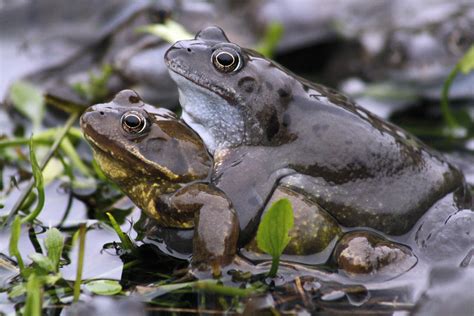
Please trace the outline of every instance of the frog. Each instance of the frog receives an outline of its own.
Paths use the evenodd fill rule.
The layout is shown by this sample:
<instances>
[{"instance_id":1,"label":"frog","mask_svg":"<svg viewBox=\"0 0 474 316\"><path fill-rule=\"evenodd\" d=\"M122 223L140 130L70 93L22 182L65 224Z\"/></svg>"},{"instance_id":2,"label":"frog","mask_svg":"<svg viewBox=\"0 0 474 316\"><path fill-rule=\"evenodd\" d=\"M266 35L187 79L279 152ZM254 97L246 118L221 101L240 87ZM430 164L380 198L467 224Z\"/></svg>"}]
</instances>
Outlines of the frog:
<instances>
[{"instance_id":1,"label":"frog","mask_svg":"<svg viewBox=\"0 0 474 316\"><path fill-rule=\"evenodd\" d=\"M151 225L158 228L150 231L163 234L163 228L172 228L170 244L173 248L173 241L183 243L192 251L192 264L219 268L230 262L240 247L247 246L237 243L239 232L237 216L230 202L223 192L209 184L209 178L214 167L213 160L200 137L172 112L164 108L157 108L143 102L139 95L133 90L123 90L115 96L111 102L93 105L81 116L81 127L86 139L92 147L95 159L103 172L113 182L152 220ZM342 234L341 228L333 218L318 206L304 196L282 185L277 187L265 210L278 199L285 198L289 199L294 208L295 225L289 234L292 239L285 251L288 261L297 261L296 256L313 256L312 264L327 262L336 242ZM259 253L254 235L247 247L247 258ZM194 229L191 239L182 238L188 231Z\"/></svg>"},{"instance_id":2,"label":"frog","mask_svg":"<svg viewBox=\"0 0 474 316\"><path fill-rule=\"evenodd\" d=\"M229 201L223 193L197 181L207 179L212 162L203 144L193 131L177 118L174 113L163 108L156 108L143 102L134 90L123 90L117 94L111 102L93 105L82 114L80 122L85 138L91 146L98 165L107 177L121 189L134 203L160 226L177 229L188 229L196 226L193 241L196 262L204 261L216 268L231 260L235 254L238 231L236 215Z\"/></svg>"},{"instance_id":3,"label":"frog","mask_svg":"<svg viewBox=\"0 0 474 316\"><path fill-rule=\"evenodd\" d=\"M282 184L310 198L346 228L367 227L391 236L400 236L409 232L421 217L443 197L453 192L462 196L454 201L456 208L472 208L472 201L461 171L450 163L438 152L430 148L408 132L368 111L334 89L303 79L277 63L252 50L240 46L230 41L222 29L215 25L199 31L194 39L177 41L165 54L165 62L178 88L183 120L202 138L215 162L210 181L227 195L238 214L241 241L256 230L263 210L275 187Z\"/></svg>"}]
</instances>

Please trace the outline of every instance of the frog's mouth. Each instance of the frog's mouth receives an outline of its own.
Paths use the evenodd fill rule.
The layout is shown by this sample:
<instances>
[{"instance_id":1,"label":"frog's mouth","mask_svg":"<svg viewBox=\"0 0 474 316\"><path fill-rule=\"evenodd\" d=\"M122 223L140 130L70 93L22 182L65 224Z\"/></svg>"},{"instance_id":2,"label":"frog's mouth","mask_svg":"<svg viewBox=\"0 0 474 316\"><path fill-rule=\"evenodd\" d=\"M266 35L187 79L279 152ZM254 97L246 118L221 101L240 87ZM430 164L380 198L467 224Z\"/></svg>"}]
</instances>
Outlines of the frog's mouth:
<instances>
[{"instance_id":1,"label":"frog's mouth","mask_svg":"<svg viewBox=\"0 0 474 316\"><path fill-rule=\"evenodd\" d=\"M116 155L114 153L114 149L103 145L106 140L103 136L94 131L94 129L90 128L85 124L82 128L84 132L83 134L86 140L91 146L94 151L104 156L113 158L119 162L124 163L126 162ZM110 140L108 145L113 146Z\"/></svg>"},{"instance_id":2,"label":"frog's mouth","mask_svg":"<svg viewBox=\"0 0 474 316\"><path fill-rule=\"evenodd\" d=\"M110 158L119 163L123 165L130 166L131 164L136 166L138 162L133 159L133 156L121 155L116 154L124 150L118 146L107 137L96 131L92 126L85 122L81 120L81 129L83 130L83 134L86 140L91 146L94 151L100 155Z\"/></svg>"}]
</instances>

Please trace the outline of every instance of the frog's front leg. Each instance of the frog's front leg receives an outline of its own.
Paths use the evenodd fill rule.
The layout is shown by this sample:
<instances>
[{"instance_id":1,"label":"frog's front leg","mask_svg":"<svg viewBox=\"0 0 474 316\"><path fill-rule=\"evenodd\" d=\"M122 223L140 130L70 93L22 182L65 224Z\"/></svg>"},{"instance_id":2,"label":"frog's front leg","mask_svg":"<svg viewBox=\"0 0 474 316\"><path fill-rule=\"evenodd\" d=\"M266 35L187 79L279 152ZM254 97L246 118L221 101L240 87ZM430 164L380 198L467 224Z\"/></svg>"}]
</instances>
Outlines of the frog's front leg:
<instances>
[{"instance_id":1,"label":"frog's front leg","mask_svg":"<svg viewBox=\"0 0 474 316\"><path fill-rule=\"evenodd\" d=\"M192 219L194 228L193 249L193 256L192 260L193 266L200 268L211 267L214 275L220 274L220 267L229 264L233 259L237 251L237 243L239 232L239 221L230 201L223 192L205 183L195 183L181 189L168 198L166 212L174 212L185 223Z\"/></svg>"}]
</instances>

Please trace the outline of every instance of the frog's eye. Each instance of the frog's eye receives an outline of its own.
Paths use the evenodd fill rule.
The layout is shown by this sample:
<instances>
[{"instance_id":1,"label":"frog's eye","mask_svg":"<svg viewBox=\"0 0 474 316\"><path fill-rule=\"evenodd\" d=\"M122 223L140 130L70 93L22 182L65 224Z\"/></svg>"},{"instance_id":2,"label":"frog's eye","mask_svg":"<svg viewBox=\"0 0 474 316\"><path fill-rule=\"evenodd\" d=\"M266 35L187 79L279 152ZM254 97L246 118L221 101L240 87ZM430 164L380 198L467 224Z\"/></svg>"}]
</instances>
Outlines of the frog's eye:
<instances>
[{"instance_id":1,"label":"frog's eye","mask_svg":"<svg viewBox=\"0 0 474 316\"><path fill-rule=\"evenodd\" d=\"M134 111L131 111L124 114L121 119L121 123L122 127L125 131L129 133L136 134L143 132L146 126L146 120L143 116L143 115L139 113Z\"/></svg>"},{"instance_id":2,"label":"frog's eye","mask_svg":"<svg viewBox=\"0 0 474 316\"><path fill-rule=\"evenodd\" d=\"M239 55L236 50L230 49L225 50L221 49L215 51L212 55L212 63L216 69L222 72L230 72L234 71L238 69L240 65L240 59Z\"/></svg>"}]
</instances>

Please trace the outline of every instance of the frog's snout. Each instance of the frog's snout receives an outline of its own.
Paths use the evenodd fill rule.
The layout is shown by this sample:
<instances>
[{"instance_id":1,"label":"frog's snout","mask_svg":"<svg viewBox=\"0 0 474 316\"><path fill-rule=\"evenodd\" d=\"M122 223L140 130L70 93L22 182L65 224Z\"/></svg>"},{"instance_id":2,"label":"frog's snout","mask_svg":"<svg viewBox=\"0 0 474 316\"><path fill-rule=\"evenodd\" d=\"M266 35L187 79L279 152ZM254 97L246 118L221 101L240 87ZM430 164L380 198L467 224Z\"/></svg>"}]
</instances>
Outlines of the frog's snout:
<instances>
[{"instance_id":1,"label":"frog's snout","mask_svg":"<svg viewBox=\"0 0 474 316\"><path fill-rule=\"evenodd\" d=\"M89 107L82 115L80 119L80 125L83 130L87 128L89 126L96 124L102 119L100 118L105 116L105 112L101 109L98 109L96 105Z\"/></svg>"},{"instance_id":2,"label":"frog's snout","mask_svg":"<svg viewBox=\"0 0 474 316\"><path fill-rule=\"evenodd\" d=\"M170 62L171 62L181 58L184 58L189 55L192 54L193 50L191 46L190 41L182 40L184 41L179 41L169 48L165 54L165 61L169 66Z\"/></svg>"}]
</instances>

